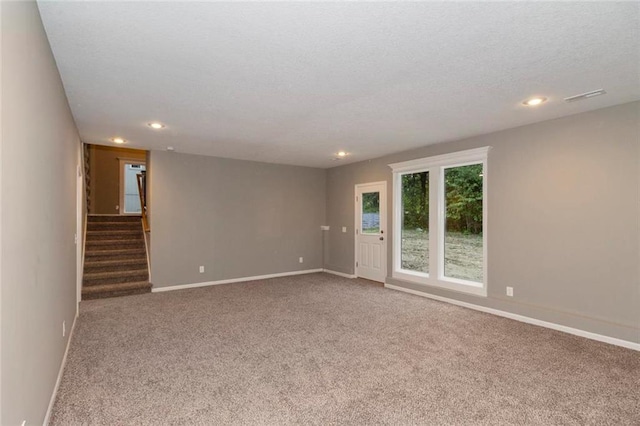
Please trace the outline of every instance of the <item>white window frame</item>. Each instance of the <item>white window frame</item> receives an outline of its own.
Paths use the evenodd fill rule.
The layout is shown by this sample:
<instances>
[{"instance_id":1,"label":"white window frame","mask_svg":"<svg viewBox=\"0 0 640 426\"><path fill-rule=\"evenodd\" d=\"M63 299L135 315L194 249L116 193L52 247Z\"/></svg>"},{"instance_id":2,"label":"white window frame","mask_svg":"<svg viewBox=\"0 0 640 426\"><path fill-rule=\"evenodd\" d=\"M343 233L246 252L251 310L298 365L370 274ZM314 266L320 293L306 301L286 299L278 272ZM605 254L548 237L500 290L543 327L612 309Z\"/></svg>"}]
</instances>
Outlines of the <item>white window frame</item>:
<instances>
[{"instance_id":1,"label":"white window frame","mask_svg":"<svg viewBox=\"0 0 640 426\"><path fill-rule=\"evenodd\" d=\"M393 264L392 277L398 279L422 285L437 287L486 297L488 278L487 270L488 250L487 240L488 220L488 170L487 163L490 146L442 155L389 164L393 172L393 239L392 248ZM444 276L445 223L446 219L445 202L444 173L445 169L482 163L483 170L483 283L449 277ZM429 172L429 259L429 273L407 270L401 268L402 229L402 175L422 172Z\"/></svg>"}]
</instances>

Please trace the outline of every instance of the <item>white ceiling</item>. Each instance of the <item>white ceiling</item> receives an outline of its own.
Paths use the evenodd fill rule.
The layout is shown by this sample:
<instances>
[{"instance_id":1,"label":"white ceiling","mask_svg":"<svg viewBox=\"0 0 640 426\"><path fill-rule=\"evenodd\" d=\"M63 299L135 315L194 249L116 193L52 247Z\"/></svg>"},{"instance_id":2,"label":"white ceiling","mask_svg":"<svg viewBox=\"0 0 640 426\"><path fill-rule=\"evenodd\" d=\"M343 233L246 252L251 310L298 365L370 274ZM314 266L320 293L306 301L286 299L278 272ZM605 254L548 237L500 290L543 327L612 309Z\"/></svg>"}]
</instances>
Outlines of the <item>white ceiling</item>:
<instances>
[{"instance_id":1,"label":"white ceiling","mask_svg":"<svg viewBox=\"0 0 640 426\"><path fill-rule=\"evenodd\" d=\"M127 139L129 148L164 149L170 145L180 152L316 167L331 167L425 145L462 138L640 99L640 3L298 3L92 2L40 2L41 14L82 139L87 143L109 144L109 138L118 135ZM563 98L603 87L608 94L568 105ZM532 95L545 95L550 101L537 108L525 108L520 102ZM155 119L167 124L166 130L153 131L145 125ZM343 161L332 161L332 155L342 148L351 154Z\"/></svg>"}]
</instances>

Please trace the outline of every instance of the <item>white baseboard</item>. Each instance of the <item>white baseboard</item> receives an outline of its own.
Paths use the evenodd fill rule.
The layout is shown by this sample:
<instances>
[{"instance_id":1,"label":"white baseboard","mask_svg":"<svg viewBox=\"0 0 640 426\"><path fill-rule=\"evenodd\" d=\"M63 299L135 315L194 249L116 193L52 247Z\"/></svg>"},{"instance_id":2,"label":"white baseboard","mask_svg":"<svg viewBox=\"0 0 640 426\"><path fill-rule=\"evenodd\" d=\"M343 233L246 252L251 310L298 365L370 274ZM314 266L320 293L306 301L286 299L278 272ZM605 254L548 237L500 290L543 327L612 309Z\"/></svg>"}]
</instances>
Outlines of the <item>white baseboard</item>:
<instances>
[{"instance_id":1,"label":"white baseboard","mask_svg":"<svg viewBox=\"0 0 640 426\"><path fill-rule=\"evenodd\" d=\"M475 310L511 319L522 322L547 328L590 339L638 351L640 351L640 343L619 339L582 330L521 315L456 300L398 286L384 283L385 288L396 290L428 298L456 305Z\"/></svg>"},{"instance_id":2,"label":"white baseboard","mask_svg":"<svg viewBox=\"0 0 640 426\"><path fill-rule=\"evenodd\" d=\"M243 282L260 280L274 278L306 274L323 272L323 269L312 269L308 270L295 271L271 274L257 276L253 276L230 279L197 283L177 285L164 287L152 288L153 293L162 292L171 291L184 289L210 286Z\"/></svg>"},{"instance_id":3,"label":"white baseboard","mask_svg":"<svg viewBox=\"0 0 640 426\"><path fill-rule=\"evenodd\" d=\"M76 314L74 318L67 342L66 348L63 356L59 371L53 391L46 413L45 418L43 424L45 426L49 424L52 412L57 394L61 381L66 364L68 352L70 347L73 336L78 315Z\"/></svg>"},{"instance_id":4,"label":"white baseboard","mask_svg":"<svg viewBox=\"0 0 640 426\"><path fill-rule=\"evenodd\" d=\"M323 272L339 276L351 279L357 278L356 275L348 274L340 272L327 269L323 269Z\"/></svg>"}]
</instances>

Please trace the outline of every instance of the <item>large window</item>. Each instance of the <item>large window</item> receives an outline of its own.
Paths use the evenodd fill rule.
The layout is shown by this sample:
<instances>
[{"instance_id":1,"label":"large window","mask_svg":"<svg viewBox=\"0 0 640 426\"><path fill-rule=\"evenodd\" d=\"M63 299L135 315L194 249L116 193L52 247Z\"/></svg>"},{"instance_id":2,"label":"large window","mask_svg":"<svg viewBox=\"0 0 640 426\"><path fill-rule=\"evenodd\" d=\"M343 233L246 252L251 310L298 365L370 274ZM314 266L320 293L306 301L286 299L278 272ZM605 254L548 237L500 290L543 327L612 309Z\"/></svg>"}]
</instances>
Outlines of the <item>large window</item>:
<instances>
[{"instance_id":1,"label":"large window","mask_svg":"<svg viewBox=\"0 0 640 426\"><path fill-rule=\"evenodd\" d=\"M394 173L394 209L393 276L403 280L486 296L486 233L487 155L489 147L415 160L390 165Z\"/></svg>"},{"instance_id":2,"label":"large window","mask_svg":"<svg viewBox=\"0 0 640 426\"><path fill-rule=\"evenodd\" d=\"M444 276L448 277L477 282L483 282L483 163L444 168L444 215L445 219L444 228Z\"/></svg>"},{"instance_id":3,"label":"large window","mask_svg":"<svg viewBox=\"0 0 640 426\"><path fill-rule=\"evenodd\" d=\"M400 252L402 269L427 273L429 272L429 179L428 172L402 174L402 191L401 248Z\"/></svg>"}]
</instances>

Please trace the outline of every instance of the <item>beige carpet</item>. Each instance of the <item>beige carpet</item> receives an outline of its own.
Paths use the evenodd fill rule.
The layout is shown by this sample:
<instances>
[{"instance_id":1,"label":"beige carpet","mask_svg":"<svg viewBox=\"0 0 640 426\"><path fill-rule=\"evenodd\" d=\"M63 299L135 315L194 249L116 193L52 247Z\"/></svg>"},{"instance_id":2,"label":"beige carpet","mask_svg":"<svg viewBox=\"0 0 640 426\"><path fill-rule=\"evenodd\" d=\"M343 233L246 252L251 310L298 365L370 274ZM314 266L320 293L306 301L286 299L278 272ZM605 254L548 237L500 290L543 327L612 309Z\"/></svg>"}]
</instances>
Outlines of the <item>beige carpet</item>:
<instances>
[{"instance_id":1,"label":"beige carpet","mask_svg":"<svg viewBox=\"0 0 640 426\"><path fill-rule=\"evenodd\" d=\"M58 425L91 424L109 425L252 424L514 424L640 425L640 353L391 290L362 280L349 280L321 273L247 283L83 302L51 423Z\"/></svg>"}]
</instances>

